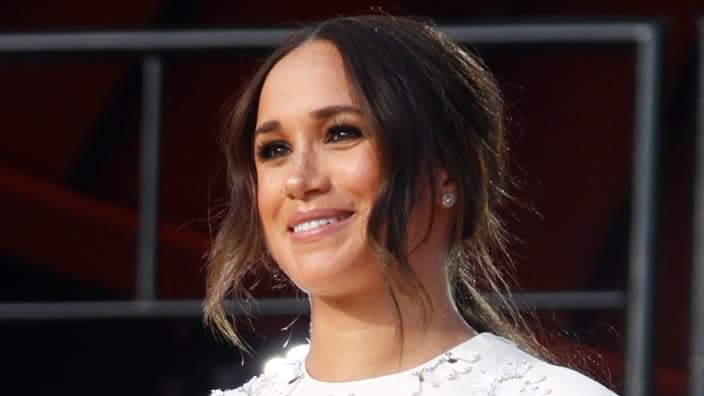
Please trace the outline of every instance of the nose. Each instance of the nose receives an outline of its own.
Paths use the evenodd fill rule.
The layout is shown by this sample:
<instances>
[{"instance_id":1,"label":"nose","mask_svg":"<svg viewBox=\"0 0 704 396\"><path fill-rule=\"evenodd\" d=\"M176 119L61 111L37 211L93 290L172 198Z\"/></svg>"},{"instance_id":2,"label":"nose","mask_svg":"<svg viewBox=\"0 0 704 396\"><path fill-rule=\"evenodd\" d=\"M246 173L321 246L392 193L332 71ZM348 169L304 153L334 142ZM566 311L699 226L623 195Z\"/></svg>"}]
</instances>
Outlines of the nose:
<instances>
[{"instance_id":1,"label":"nose","mask_svg":"<svg viewBox=\"0 0 704 396\"><path fill-rule=\"evenodd\" d=\"M326 192L330 190L331 185L329 176L321 164L320 157L312 150L300 150L294 154L294 157L290 164L291 167L290 172L287 176L285 186L286 194L289 198L303 200L310 198L313 195Z\"/></svg>"}]
</instances>

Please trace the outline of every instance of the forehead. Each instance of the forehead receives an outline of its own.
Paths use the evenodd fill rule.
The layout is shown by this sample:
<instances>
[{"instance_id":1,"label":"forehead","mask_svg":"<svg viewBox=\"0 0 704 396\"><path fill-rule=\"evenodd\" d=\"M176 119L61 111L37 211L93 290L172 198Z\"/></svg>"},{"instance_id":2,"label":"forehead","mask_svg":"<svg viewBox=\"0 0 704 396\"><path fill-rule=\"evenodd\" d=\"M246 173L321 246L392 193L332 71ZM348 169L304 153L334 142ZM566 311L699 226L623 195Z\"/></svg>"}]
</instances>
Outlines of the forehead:
<instances>
[{"instance_id":1,"label":"forehead","mask_svg":"<svg viewBox=\"0 0 704 396\"><path fill-rule=\"evenodd\" d=\"M293 50L276 63L269 73L264 82L260 96L257 122L283 118L313 111L331 105L354 105L354 99L347 78L343 62L337 47L329 41L319 40L308 42Z\"/></svg>"}]
</instances>

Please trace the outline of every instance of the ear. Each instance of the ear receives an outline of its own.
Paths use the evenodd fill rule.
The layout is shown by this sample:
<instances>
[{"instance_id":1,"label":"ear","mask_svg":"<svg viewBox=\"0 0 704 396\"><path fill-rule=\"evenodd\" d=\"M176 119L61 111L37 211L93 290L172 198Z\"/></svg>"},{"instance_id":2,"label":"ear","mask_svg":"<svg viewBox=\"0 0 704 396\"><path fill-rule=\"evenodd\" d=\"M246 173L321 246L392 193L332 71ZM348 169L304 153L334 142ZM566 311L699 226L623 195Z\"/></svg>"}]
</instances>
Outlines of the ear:
<instances>
[{"instance_id":1,"label":"ear","mask_svg":"<svg viewBox=\"0 0 704 396\"><path fill-rule=\"evenodd\" d=\"M434 200L437 206L443 209L448 209L455 205L457 200L457 187L455 181L449 175L447 171L444 167L438 167L435 172L435 195Z\"/></svg>"}]
</instances>

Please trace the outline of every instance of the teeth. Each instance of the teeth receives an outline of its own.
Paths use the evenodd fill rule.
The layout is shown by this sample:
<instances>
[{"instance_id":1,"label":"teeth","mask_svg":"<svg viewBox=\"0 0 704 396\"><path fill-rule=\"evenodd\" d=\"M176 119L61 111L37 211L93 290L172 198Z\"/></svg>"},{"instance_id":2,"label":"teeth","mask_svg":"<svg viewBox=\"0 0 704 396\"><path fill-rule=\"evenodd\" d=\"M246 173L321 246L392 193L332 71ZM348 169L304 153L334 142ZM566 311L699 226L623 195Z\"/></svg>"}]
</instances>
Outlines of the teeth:
<instances>
[{"instance_id":1,"label":"teeth","mask_svg":"<svg viewBox=\"0 0 704 396\"><path fill-rule=\"evenodd\" d=\"M318 228L325 225L334 223L343 219L347 216L339 216L337 217L333 217L314 220L309 221L298 224L293 227L293 232L296 233L303 232Z\"/></svg>"}]
</instances>

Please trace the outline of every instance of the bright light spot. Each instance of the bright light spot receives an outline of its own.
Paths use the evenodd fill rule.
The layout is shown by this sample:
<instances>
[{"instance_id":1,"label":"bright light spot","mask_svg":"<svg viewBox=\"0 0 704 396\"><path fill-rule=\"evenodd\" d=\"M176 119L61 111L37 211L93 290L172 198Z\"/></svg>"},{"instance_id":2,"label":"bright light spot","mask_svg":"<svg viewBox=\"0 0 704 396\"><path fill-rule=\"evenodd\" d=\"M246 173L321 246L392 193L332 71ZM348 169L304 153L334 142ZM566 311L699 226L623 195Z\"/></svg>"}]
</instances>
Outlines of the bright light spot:
<instances>
[{"instance_id":1,"label":"bright light spot","mask_svg":"<svg viewBox=\"0 0 704 396\"><path fill-rule=\"evenodd\" d=\"M286 364L286 359L279 357L269 359L264 366L264 374L274 374L281 371L281 370Z\"/></svg>"},{"instance_id":2,"label":"bright light spot","mask_svg":"<svg viewBox=\"0 0 704 396\"><path fill-rule=\"evenodd\" d=\"M273 374L280 373L289 366L288 362L295 361L302 361L308 353L309 345L304 344L288 348L286 355L286 358L278 357L274 357L270 359L265 363L263 373L266 374Z\"/></svg>"},{"instance_id":3,"label":"bright light spot","mask_svg":"<svg viewBox=\"0 0 704 396\"><path fill-rule=\"evenodd\" d=\"M309 349L309 345L305 344L303 344L290 348L286 356L288 360L298 360L300 361L304 359L307 354Z\"/></svg>"}]
</instances>

